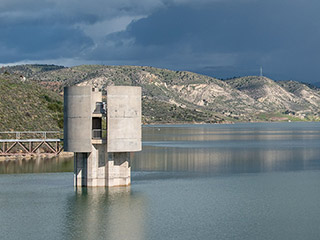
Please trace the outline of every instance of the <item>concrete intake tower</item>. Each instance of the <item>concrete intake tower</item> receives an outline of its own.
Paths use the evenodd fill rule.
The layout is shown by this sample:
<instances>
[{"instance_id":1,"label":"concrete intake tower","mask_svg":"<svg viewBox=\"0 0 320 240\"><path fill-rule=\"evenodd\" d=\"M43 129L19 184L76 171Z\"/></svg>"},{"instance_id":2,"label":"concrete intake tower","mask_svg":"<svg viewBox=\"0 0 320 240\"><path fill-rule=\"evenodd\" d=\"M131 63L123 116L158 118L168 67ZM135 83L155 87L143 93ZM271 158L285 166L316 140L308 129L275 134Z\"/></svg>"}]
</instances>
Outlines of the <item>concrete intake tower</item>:
<instances>
[{"instance_id":1,"label":"concrete intake tower","mask_svg":"<svg viewBox=\"0 0 320 240\"><path fill-rule=\"evenodd\" d=\"M74 185L78 187L115 186L126 186L131 184L130 153L134 152L141 151L142 147L141 140L141 88L128 86L111 86L107 87L106 103L102 102L102 92L90 86L73 86L64 88L64 151L74 152Z\"/></svg>"}]
</instances>

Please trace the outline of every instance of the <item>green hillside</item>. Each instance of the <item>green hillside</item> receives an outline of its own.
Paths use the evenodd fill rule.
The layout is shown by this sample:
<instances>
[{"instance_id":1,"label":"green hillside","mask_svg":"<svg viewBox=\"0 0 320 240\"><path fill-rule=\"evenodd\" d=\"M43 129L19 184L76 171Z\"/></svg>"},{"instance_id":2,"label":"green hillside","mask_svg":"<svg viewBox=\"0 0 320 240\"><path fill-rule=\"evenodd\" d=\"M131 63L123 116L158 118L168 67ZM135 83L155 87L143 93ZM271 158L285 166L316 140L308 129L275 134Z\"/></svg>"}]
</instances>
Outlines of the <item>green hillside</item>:
<instances>
[{"instance_id":1,"label":"green hillside","mask_svg":"<svg viewBox=\"0 0 320 240\"><path fill-rule=\"evenodd\" d=\"M151 124L156 123L219 123L269 121L320 121L320 89L310 85L292 81L275 81L266 77L251 76L222 80L186 71L173 71L151 67L141 66L118 66L84 65L69 68L51 65L18 65L20 66L3 67L0 72L1 80L0 118L2 130L37 130L41 129L48 130L59 129L63 124L62 109L62 101L63 87L75 85L90 85L101 89L105 95L109 85L124 85L141 86L142 92L143 123Z\"/></svg>"},{"instance_id":2,"label":"green hillside","mask_svg":"<svg viewBox=\"0 0 320 240\"><path fill-rule=\"evenodd\" d=\"M4 131L47 130L60 130L63 126L63 100L61 95L45 88L34 82L22 82L20 77L7 74L0 74L0 131Z\"/></svg>"}]
</instances>

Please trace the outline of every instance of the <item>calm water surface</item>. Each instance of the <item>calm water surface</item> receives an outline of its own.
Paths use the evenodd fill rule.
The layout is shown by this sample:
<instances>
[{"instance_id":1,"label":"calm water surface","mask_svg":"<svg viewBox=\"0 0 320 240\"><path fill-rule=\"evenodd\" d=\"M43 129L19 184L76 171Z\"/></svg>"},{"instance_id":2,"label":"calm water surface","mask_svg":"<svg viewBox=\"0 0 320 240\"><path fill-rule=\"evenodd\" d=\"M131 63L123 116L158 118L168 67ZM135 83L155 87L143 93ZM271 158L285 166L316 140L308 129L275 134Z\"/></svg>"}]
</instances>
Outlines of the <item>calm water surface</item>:
<instances>
[{"instance_id":1,"label":"calm water surface","mask_svg":"<svg viewBox=\"0 0 320 240\"><path fill-rule=\"evenodd\" d=\"M0 231L0 239L165 239L320 239L320 123L256 123L258 124L159 126L148 126L143 129L144 148L142 153L135 154L131 164L133 172L131 187L123 188L102 189L98 188L75 191L73 186L72 159L37 159L0 162Z\"/></svg>"}]
</instances>

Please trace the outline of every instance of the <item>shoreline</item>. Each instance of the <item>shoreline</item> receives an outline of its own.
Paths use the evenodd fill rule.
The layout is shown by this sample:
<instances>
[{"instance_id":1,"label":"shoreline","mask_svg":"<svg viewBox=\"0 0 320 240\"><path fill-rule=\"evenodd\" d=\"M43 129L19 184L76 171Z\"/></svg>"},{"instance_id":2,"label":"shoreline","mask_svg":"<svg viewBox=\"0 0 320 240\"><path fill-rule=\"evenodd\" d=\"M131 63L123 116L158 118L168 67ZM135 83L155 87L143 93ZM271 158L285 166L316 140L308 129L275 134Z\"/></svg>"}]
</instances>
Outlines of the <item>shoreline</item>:
<instances>
[{"instance_id":1,"label":"shoreline","mask_svg":"<svg viewBox=\"0 0 320 240\"><path fill-rule=\"evenodd\" d=\"M198 122L180 122L168 123L164 122L148 123L143 123L142 126L146 126L161 125L193 125L191 124L198 125L220 125L235 124L254 123L313 123L320 122L320 120L318 121L289 121L285 120L287 121L241 121L231 122L233 121L227 122L218 122L214 123Z\"/></svg>"},{"instance_id":2,"label":"shoreline","mask_svg":"<svg viewBox=\"0 0 320 240\"><path fill-rule=\"evenodd\" d=\"M64 158L73 157L74 154L71 152L61 152L61 153L57 155L53 154L47 154L43 153L35 154L30 154L16 155L0 156L0 162L10 161L23 160L28 160L36 158L50 158L59 157Z\"/></svg>"}]
</instances>

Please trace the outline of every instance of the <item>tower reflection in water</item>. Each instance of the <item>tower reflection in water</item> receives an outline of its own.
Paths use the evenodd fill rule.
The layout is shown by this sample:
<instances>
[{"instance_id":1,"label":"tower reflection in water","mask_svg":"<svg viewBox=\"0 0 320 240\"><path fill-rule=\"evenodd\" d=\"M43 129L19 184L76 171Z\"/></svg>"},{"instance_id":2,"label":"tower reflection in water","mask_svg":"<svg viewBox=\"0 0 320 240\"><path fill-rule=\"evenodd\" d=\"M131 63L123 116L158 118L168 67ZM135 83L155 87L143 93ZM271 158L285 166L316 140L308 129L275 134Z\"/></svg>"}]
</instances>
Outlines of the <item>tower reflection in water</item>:
<instances>
[{"instance_id":1,"label":"tower reflection in water","mask_svg":"<svg viewBox=\"0 0 320 240\"><path fill-rule=\"evenodd\" d=\"M138 193L133 193L129 187L114 187L112 188L90 188L76 189L74 196L68 200L68 204L67 219L65 233L66 239L134 239L141 240L145 239L145 213L146 199Z\"/></svg>"}]
</instances>

